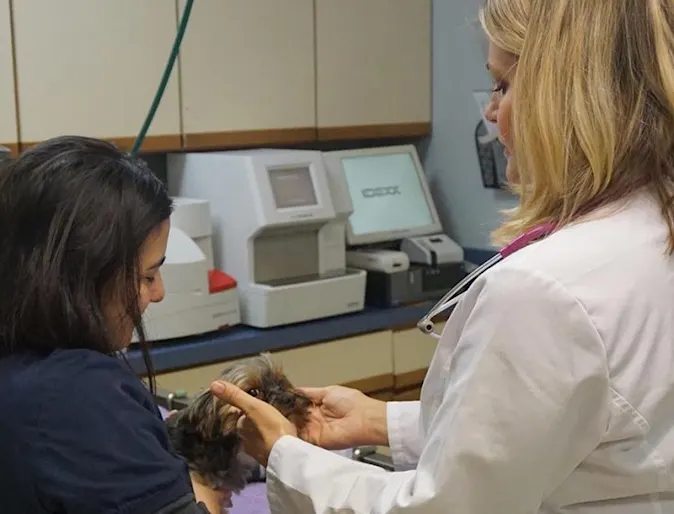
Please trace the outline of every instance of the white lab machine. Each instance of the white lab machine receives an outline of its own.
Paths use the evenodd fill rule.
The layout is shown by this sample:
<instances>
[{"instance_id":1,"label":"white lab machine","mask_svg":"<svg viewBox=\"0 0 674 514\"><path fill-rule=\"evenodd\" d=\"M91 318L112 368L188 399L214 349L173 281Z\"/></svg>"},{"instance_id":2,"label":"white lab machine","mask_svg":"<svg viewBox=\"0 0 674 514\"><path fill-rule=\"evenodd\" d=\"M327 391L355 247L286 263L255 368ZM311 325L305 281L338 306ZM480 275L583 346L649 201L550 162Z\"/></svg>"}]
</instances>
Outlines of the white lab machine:
<instances>
[{"instance_id":1,"label":"white lab machine","mask_svg":"<svg viewBox=\"0 0 674 514\"><path fill-rule=\"evenodd\" d=\"M243 324L263 328L313 320L362 310L364 306L366 271L346 268L345 223L352 210L344 181L327 175L321 153L316 151L256 149L243 151L172 154L168 156L169 191L177 195L207 198L210 202L215 228L215 261L218 266L237 280L241 303Z\"/></svg>"},{"instance_id":2,"label":"white lab machine","mask_svg":"<svg viewBox=\"0 0 674 514\"><path fill-rule=\"evenodd\" d=\"M412 238L406 238L402 240L401 247L401 251L409 257L409 261L413 263L436 267L441 264L463 262L464 256L463 248L443 234L444 235L419 236Z\"/></svg>"},{"instance_id":3,"label":"white lab machine","mask_svg":"<svg viewBox=\"0 0 674 514\"><path fill-rule=\"evenodd\" d=\"M212 228L209 201L202 199L173 197L174 209L170 218L171 223L164 263L160 269L166 297L160 302L150 304L143 315L147 339L153 341L160 341L212 332L224 327L238 325L241 320L238 294L236 281L214 267L213 259ZM135 333L133 341L138 341Z\"/></svg>"},{"instance_id":4,"label":"white lab machine","mask_svg":"<svg viewBox=\"0 0 674 514\"><path fill-rule=\"evenodd\" d=\"M348 219L346 236L349 247L348 259L356 265L356 261L365 259L358 252L371 256L368 262L359 265L368 270L366 303L379 306L388 306L438 298L457 283L465 274L463 249L444 233L416 148L411 144L324 152L324 160L331 176L343 175L353 206L353 212ZM384 264L391 261L396 252L404 252L409 262L407 268L400 270Z\"/></svg>"},{"instance_id":5,"label":"white lab machine","mask_svg":"<svg viewBox=\"0 0 674 514\"><path fill-rule=\"evenodd\" d=\"M408 256L405 252L392 250L360 248L347 251L347 264L351 267L362 269L369 271L379 271L387 273L391 273L409 270L410 260Z\"/></svg>"}]
</instances>

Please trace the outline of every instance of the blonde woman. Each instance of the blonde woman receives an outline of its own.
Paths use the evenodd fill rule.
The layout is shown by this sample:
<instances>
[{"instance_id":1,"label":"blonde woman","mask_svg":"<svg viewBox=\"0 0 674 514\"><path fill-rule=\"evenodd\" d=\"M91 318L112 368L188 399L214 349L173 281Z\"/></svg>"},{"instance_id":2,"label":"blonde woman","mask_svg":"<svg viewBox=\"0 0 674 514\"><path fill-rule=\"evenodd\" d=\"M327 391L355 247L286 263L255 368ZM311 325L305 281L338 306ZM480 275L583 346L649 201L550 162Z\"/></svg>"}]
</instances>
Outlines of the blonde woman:
<instances>
[{"instance_id":1,"label":"blonde woman","mask_svg":"<svg viewBox=\"0 0 674 514\"><path fill-rule=\"evenodd\" d=\"M508 176L521 200L496 235L504 243L542 224L555 223L556 231L512 255L477 280L450 317L429 370L420 402L384 404L340 387L311 391L318 403L312 429L298 437L293 428L276 410L227 384L214 384L212 390L247 413L241 427L249 452L268 467L269 500L274 513L519 514L543 513L606 514L674 513L674 53L674 2L658 0L488 0L480 16L491 42L488 67L494 79L494 97L487 114L497 124L509 157ZM321 448L347 447L354 444L389 444L400 471L389 473L338 457Z\"/></svg>"}]
</instances>

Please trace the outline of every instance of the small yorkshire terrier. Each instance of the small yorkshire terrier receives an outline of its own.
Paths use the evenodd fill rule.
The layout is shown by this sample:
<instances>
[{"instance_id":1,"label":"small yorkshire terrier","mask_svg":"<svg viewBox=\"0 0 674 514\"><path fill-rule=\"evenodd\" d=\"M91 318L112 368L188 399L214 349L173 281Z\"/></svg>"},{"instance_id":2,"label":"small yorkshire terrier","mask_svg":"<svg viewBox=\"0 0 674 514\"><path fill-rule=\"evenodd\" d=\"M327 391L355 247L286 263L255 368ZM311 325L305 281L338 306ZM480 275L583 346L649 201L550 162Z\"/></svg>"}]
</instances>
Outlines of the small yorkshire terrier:
<instances>
[{"instance_id":1,"label":"small yorkshire terrier","mask_svg":"<svg viewBox=\"0 0 674 514\"><path fill-rule=\"evenodd\" d=\"M243 489L252 471L251 460L242 453L241 441L237 433L237 422L241 415L238 410L214 396L210 391L206 390L199 394L187 407L168 417L166 423L168 432L176 452L186 459L190 470L198 474L210 488L238 493ZM311 399L294 388L279 366L275 364L269 354L265 353L237 363L223 370L217 380L227 381L237 386L249 394L274 406L301 431L307 423L312 403Z\"/></svg>"}]
</instances>

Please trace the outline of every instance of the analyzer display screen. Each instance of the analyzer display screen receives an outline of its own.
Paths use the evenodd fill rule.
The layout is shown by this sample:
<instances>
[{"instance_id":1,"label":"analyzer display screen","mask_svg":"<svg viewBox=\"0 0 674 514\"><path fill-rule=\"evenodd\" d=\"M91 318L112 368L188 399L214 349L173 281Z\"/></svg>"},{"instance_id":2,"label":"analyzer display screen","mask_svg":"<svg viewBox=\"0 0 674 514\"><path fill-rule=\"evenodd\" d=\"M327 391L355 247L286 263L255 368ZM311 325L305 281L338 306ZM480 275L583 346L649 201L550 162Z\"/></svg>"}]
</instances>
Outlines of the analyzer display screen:
<instances>
[{"instance_id":1,"label":"analyzer display screen","mask_svg":"<svg viewBox=\"0 0 674 514\"><path fill-rule=\"evenodd\" d=\"M277 209L312 206L317 204L317 199L310 169L307 165L303 167L294 167L272 168L268 170L271 188L275 203Z\"/></svg>"},{"instance_id":2,"label":"analyzer display screen","mask_svg":"<svg viewBox=\"0 0 674 514\"><path fill-rule=\"evenodd\" d=\"M408 153L396 153L387 155L365 155L342 158L342 166L352 201L354 210L349 220L353 234L357 236L371 233L406 230L432 225L435 221L431 209L428 204L412 155Z\"/></svg>"}]
</instances>

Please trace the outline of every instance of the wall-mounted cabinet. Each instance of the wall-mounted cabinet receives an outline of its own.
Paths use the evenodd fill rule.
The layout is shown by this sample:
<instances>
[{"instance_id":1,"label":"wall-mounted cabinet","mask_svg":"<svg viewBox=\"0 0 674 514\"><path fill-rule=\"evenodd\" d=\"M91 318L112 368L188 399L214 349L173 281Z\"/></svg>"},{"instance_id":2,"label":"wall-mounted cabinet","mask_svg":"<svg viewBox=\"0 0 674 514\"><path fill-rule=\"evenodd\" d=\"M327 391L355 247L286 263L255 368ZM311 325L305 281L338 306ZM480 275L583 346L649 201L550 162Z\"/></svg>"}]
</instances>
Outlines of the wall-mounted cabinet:
<instances>
[{"instance_id":1,"label":"wall-mounted cabinet","mask_svg":"<svg viewBox=\"0 0 674 514\"><path fill-rule=\"evenodd\" d=\"M211 148L263 144L279 144L315 140L314 0L198 0L194 6L181 51L182 114L186 148ZM184 8L185 0L180 0L180 11Z\"/></svg>"},{"instance_id":2,"label":"wall-mounted cabinet","mask_svg":"<svg viewBox=\"0 0 674 514\"><path fill-rule=\"evenodd\" d=\"M430 132L431 112L431 67L432 23L431 0L316 0L317 123L319 139L344 139L426 134Z\"/></svg>"},{"instance_id":3,"label":"wall-mounted cabinet","mask_svg":"<svg viewBox=\"0 0 674 514\"><path fill-rule=\"evenodd\" d=\"M213 149L305 143L320 140L407 137L421 136L430 133L431 107L431 0L198 0L194 4L179 58L142 148L146 151L170 151L184 149ZM111 140L128 149L140 130L154 97L176 35L178 21L186 0L61 0L52 3L39 0L4 0L0 13L0 66L7 77L0 89L0 144L19 142L21 148L60 134L80 134Z\"/></svg>"},{"instance_id":4,"label":"wall-mounted cabinet","mask_svg":"<svg viewBox=\"0 0 674 514\"><path fill-rule=\"evenodd\" d=\"M3 79L0 83L0 145L7 146L15 153L18 148L18 132L16 115L15 92L13 77L13 67L12 44L10 4L9 0L5 0L4 2L0 2L0 73L2 73Z\"/></svg>"},{"instance_id":5,"label":"wall-mounted cabinet","mask_svg":"<svg viewBox=\"0 0 674 514\"><path fill-rule=\"evenodd\" d=\"M58 135L69 134L85 135L112 140L124 147L129 147L139 131L153 99L176 34L176 4L167 0L60 0L56 1L21 0L13 2L14 38L18 90L20 138L23 146ZM143 147L148 150L176 149L180 147L179 89L177 77L174 72Z\"/></svg>"}]
</instances>

